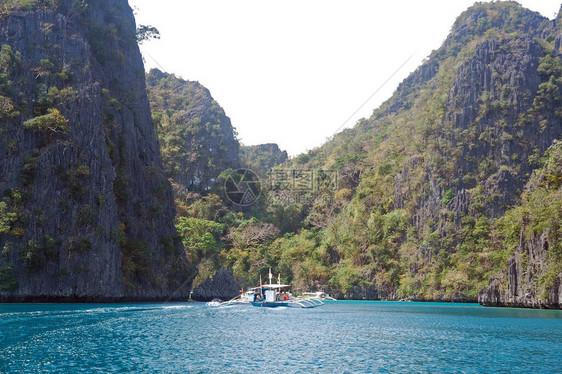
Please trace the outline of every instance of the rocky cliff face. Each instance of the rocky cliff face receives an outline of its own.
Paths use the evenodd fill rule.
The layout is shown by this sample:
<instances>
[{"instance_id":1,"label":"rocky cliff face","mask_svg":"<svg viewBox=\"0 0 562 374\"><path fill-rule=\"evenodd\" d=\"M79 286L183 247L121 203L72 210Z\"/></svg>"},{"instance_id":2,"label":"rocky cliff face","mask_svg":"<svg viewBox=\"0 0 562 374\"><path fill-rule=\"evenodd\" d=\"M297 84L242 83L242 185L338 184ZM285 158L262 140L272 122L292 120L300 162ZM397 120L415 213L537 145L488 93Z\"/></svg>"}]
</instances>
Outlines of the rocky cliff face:
<instances>
[{"instance_id":1,"label":"rocky cliff face","mask_svg":"<svg viewBox=\"0 0 562 374\"><path fill-rule=\"evenodd\" d=\"M507 268L499 275L491 279L489 285L479 293L478 302L486 306L501 306L531 308L562 308L562 273L554 275L552 282L546 288L538 281L556 267L548 262L549 252L549 238L550 230L544 233L534 235L526 240L522 229L520 243L509 258Z\"/></svg>"},{"instance_id":2,"label":"rocky cliff face","mask_svg":"<svg viewBox=\"0 0 562 374\"><path fill-rule=\"evenodd\" d=\"M205 280L202 284L195 288L191 297L194 301L211 301L215 299L219 299L223 301L228 301L240 295L240 288L230 271L223 269L219 269L213 276Z\"/></svg>"},{"instance_id":3,"label":"rocky cliff face","mask_svg":"<svg viewBox=\"0 0 562 374\"><path fill-rule=\"evenodd\" d=\"M228 169L235 169L239 167L239 143L236 137L234 128L224 111L212 97L209 91L198 82L186 81L153 68L147 77L148 92L153 111L154 120L157 126L166 173L177 185L184 192L188 191L207 192L213 185L220 173Z\"/></svg>"},{"instance_id":4,"label":"rocky cliff face","mask_svg":"<svg viewBox=\"0 0 562 374\"><path fill-rule=\"evenodd\" d=\"M524 20L517 32L509 33L512 22L506 22L497 29L505 11L498 9L499 22L493 19L494 12L489 9L485 12L473 11L458 22L452 35L436 55L456 52L455 39L471 40L458 54L466 56L462 59L456 58L457 64L448 78L443 73L448 60L441 61L439 74L435 79L451 79L450 88L443 94L439 117L440 126L429 130L427 134L440 140L431 145L433 154L422 159L415 153L395 180L395 208L404 208L404 201L418 200L413 207L413 223L425 242L420 246L419 255L421 259L414 268L422 268L430 264L441 266L440 251L455 252L469 240L464 230L472 230L478 222L487 222L502 217L508 208L519 202L521 193L529 176L548 147L562 135L561 119L559 110L561 87L559 79L560 51L552 46L555 30L552 24L533 12L518 14L515 19ZM420 176L426 191L418 197L402 187L417 184L409 177L413 174ZM487 25L481 37L478 37L478 24ZM460 297L461 292L450 294L452 298ZM427 240L426 232L433 234L432 240ZM472 39L466 36L472 27Z\"/></svg>"},{"instance_id":5,"label":"rocky cliff face","mask_svg":"<svg viewBox=\"0 0 562 374\"><path fill-rule=\"evenodd\" d=\"M440 124L428 134L442 139L433 149L443 157L432 163L420 162L418 153L412 156L405 169L412 169L412 165L425 169L427 182L431 186L427 198L417 207L425 220L429 217L421 212L437 212L441 206L441 199L450 187L453 196L449 204L457 214L467 213L470 205L463 201L467 191L479 187L479 193L493 197L484 208L486 216L497 217L516 202L528 176L536 165L533 154L541 155L562 133L560 119L554 109L558 100L544 97L540 85L548 82L551 75L547 66L547 56L559 57L559 52L547 43L545 39L552 41L554 30L553 24L538 14L513 5L496 9L483 5L474 7L460 16L446 42L427 62L402 84L391 104L391 108L408 109L408 105L396 105L404 98L440 83L444 95L438 98L438 110L444 111L436 117ZM405 184L407 171L396 178L397 185ZM457 66L449 66L447 56L453 57ZM402 202L401 190L397 189L397 200ZM440 74L440 82L434 82L438 70Z\"/></svg>"},{"instance_id":6,"label":"rocky cliff face","mask_svg":"<svg viewBox=\"0 0 562 374\"><path fill-rule=\"evenodd\" d=\"M542 168L534 172L524 191L521 204L510 210L499 220L500 234L498 239L503 246L507 247L504 252L507 259L506 264L491 280L488 286L479 293L479 303L496 307L502 305L520 307L561 308L562 302L562 234L561 228L562 216L562 145L561 141L555 141L548 151Z\"/></svg>"},{"instance_id":7,"label":"rocky cliff face","mask_svg":"<svg viewBox=\"0 0 562 374\"><path fill-rule=\"evenodd\" d=\"M0 18L1 68L1 89L0 194L4 208L2 212L4 227L0 231L1 259L0 296L2 300L102 300L187 298L192 271L173 227L174 209L171 188L163 174L159 152L145 89L143 64L135 39L135 24L132 12L125 0L84 2L65 0L47 5L34 5L29 10L13 8Z\"/></svg>"},{"instance_id":8,"label":"rocky cliff face","mask_svg":"<svg viewBox=\"0 0 562 374\"><path fill-rule=\"evenodd\" d=\"M480 290L487 286L491 277L510 285L500 292L517 289L516 297L525 297L529 305L556 305L555 281L543 282L545 272L554 280L553 265L542 265L546 255L541 247L545 232L527 233L520 245L502 244L504 216L522 202L522 193L534 169L541 167L541 158L554 141L562 136L562 59L560 47L560 18L551 21L512 2L474 4L459 17L444 44L430 55L428 60L400 85L393 97L376 110L371 118L360 121L355 128L344 131L322 147L294 160L306 160L296 167L308 168L338 169L340 179L332 200L325 196L318 197L309 213L328 212L322 219L307 220L323 230L317 250L321 253L318 280L325 283L324 277L329 274L330 293L346 297L430 300L476 301ZM523 263L517 260L517 252L525 254Z\"/></svg>"}]
</instances>

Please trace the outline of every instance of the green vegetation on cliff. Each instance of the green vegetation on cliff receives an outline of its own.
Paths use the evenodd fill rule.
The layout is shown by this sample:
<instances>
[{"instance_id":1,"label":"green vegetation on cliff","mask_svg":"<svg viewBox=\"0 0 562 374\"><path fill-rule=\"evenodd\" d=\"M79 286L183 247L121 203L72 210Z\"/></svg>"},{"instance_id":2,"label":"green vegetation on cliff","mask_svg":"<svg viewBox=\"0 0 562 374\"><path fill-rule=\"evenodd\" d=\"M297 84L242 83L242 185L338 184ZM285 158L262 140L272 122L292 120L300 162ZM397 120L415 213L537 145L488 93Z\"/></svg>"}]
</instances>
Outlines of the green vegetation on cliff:
<instances>
[{"instance_id":1,"label":"green vegetation on cliff","mask_svg":"<svg viewBox=\"0 0 562 374\"><path fill-rule=\"evenodd\" d=\"M126 0L11 0L0 2L0 250L0 301L29 300L46 301L97 300L186 298L189 294L189 284L193 274L174 226L175 213L171 186L163 172L146 93L144 67L137 43L134 15Z\"/></svg>"},{"instance_id":2,"label":"green vegetation on cliff","mask_svg":"<svg viewBox=\"0 0 562 374\"><path fill-rule=\"evenodd\" d=\"M555 30L544 18L513 3L477 4L459 17L449 38L421 67L402 83L394 96L377 110L370 119L361 121L352 129L343 132L322 147L294 160L292 166L296 168L339 169L341 196L350 196L337 214L327 214L315 224L320 241L315 248L331 253L328 260L318 257L315 264L328 267L330 280L326 283L320 275L316 282L345 297L475 300L491 278L507 265L506 250L495 242L495 221L520 200L520 194L539 157L562 132L558 107L561 96L559 51L553 51ZM329 211L320 195L309 211L309 215Z\"/></svg>"},{"instance_id":3,"label":"green vegetation on cliff","mask_svg":"<svg viewBox=\"0 0 562 374\"><path fill-rule=\"evenodd\" d=\"M249 146L241 146L240 153L241 163L247 168L257 173L262 176L266 177L269 172L275 167L282 164L289 159L287 152L280 149L277 144L259 144L261 145Z\"/></svg>"},{"instance_id":4,"label":"green vegetation on cliff","mask_svg":"<svg viewBox=\"0 0 562 374\"><path fill-rule=\"evenodd\" d=\"M504 266L511 257L521 268L520 275L512 269L502 268L498 277L502 279L507 292L511 292L513 297L520 297L527 293L536 295L539 302L549 302L553 304L560 300L549 300L552 289L560 287L560 276L562 272L562 141L555 141L553 145L547 150L543 167L535 171L529 181L522 195L522 200L521 204L507 211L505 215L497 221L496 227L491 236L495 240L490 244L497 252L501 259ZM518 278L518 284L511 288L506 278L508 275ZM526 278L525 282L520 281Z\"/></svg>"},{"instance_id":5,"label":"green vegetation on cliff","mask_svg":"<svg viewBox=\"0 0 562 374\"><path fill-rule=\"evenodd\" d=\"M147 77L147 87L155 124L157 129L162 157L167 175L185 191L205 192L212 186L221 172L229 168L236 168L238 164L239 144L229 118L225 115L224 111L211 96L208 90L196 82L186 81L153 68Z\"/></svg>"},{"instance_id":6,"label":"green vegetation on cliff","mask_svg":"<svg viewBox=\"0 0 562 374\"><path fill-rule=\"evenodd\" d=\"M137 43L159 34L150 26L137 27L127 1L9 0L0 1L0 294L0 299L56 294L67 299L164 298L180 286L178 297L186 296L192 270L185 259L199 267L198 284L220 267L230 267L241 286L254 285L270 266L298 290L321 289L344 298L442 300L477 300L493 305L558 306L562 299L562 170L562 84L561 17L553 22L512 2L477 3L458 18L449 36L373 115L331 138L325 145L291 159L274 144L241 147L229 118L204 86L153 69L145 78ZM236 206L224 192L225 183L239 166L255 170L263 180L261 197L251 206ZM174 227L173 196L178 208ZM19 38L26 29L38 31Z\"/></svg>"},{"instance_id":7,"label":"green vegetation on cliff","mask_svg":"<svg viewBox=\"0 0 562 374\"><path fill-rule=\"evenodd\" d=\"M293 179L313 171L320 174L336 171L338 176L336 188L319 187L314 190L279 190L269 183L264 193L268 202L256 209L234 213L224 202L215 216L204 218L222 224L222 231L213 242L213 256L221 265L231 268L241 285L258 281L256 276L270 266L300 290L323 288L339 297L444 300L476 300L489 281L503 277L517 247L535 233L548 237L547 254L539 272L519 282L529 296L529 306L549 293L557 295L561 276L558 249L559 190L524 187L538 175L557 175L541 168L545 152L562 134L562 69L559 26L511 1L474 5L459 17L444 44L425 61L370 118L359 121L355 127L342 132L322 146L287 162L273 174L289 170ZM556 146L546 153L549 164L558 150ZM260 162L246 150L254 166L261 170ZM200 218L195 210L183 209Z\"/></svg>"},{"instance_id":8,"label":"green vegetation on cliff","mask_svg":"<svg viewBox=\"0 0 562 374\"><path fill-rule=\"evenodd\" d=\"M250 243L271 241L279 232L270 221L274 221L281 227L285 227L296 218L286 220L284 214L272 213L265 200L265 195L254 205L244 209L232 204L224 193L225 182L234 170L243 167L254 170L266 178L268 170L287 160L287 154L275 144L240 147L236 132L224 111L212 97L209 91L197 82L187 81L155 69L147 75L147 87L153 114L153 118L160 141L160 148L166 173L172 182L177 209L176 227L184 245L189 261L198 267L198 275L193 284L199 284L235 257L231 252L233 243ZM238 273L239 280L248 274ZM243 284L248 284L248 280L242 280Z\"/></svg>"}]
</instances>

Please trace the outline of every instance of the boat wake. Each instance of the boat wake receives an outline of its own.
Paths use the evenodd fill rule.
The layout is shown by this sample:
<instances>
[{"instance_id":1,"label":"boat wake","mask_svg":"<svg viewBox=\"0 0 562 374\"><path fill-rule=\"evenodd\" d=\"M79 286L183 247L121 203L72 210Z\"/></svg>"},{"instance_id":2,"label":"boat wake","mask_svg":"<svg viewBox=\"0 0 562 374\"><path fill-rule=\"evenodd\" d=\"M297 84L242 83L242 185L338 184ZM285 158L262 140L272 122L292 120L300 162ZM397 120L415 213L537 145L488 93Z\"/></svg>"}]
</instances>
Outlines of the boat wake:
<instances>
[{"instance_id":1,"label":"boat wake","mask_svg":"<svg viewBox=\"0 0 562 374\"><path fill-rule=\"evenodd\" d=\"M206 303L206 306L216 307L221 305L223 303L222 300L216 299L215 299L211 301Z\"/></svg>"},{"instance_id":2,"label":"boat wake","mask_svg":"<svg viewBox=\"0 0 562 374\"><path fill-rule=\"evenodd\" d=\"M169 309L167 310L174 309L190 309L195 307L192 305L174 305L172 306L164 306L161 308L165 309Z\"/></svg>"}]
</instances>

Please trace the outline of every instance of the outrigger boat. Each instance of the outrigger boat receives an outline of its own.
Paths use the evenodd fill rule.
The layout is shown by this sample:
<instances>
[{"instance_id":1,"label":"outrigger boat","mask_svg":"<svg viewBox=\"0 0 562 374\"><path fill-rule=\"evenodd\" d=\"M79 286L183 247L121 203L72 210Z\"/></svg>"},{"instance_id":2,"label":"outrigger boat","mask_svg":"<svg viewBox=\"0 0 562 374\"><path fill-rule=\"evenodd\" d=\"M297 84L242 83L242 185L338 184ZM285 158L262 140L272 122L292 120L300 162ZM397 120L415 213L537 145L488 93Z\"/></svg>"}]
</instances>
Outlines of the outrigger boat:
<instances>
[{"instance_id":1,"label":"outrigger boat","mask_svg":"<svg viewBox=\"0 0 562 374\"><path fill-rule=\"evenodd\" d=\"M245 304L249 303L253 306L260 307L291 307L312 308L320 306L325 304L318 298L314 297L295 298L289 291L291 286L280 283L280 274L278 278L278 283L272 283L273 276L270 268L269 275L269 284L263 285L260 277L260 286L252 288L232 300L222 303L221 306L228 306L238 304Z\"/></svg>"},{"instance_id":2,"label":"outrigger boat","mask_svg":"<svg viewBox=\"0 0 562 374\"><path fill-rule=\"evenodd\" d=\"M294 298L292 294L289 291L290 285L281 284L279 275L277 284L273 284L272 281L273 276L269 268L269 285L261 285L261 274L260 277L260 286L256 293L254 288L253 299L249 300L252 305L258 307L292 307L311 308L320 306L324 304L321 300L310 298L300 299Z\"/></svg>"},{"instance_id":3,"label":"outrigger boat","mask_svg":"<svg viewBox=\"0 0 562 374\"><path fill-rule=\"evenodd\" d=\"M313 299L328 300L334 301L338 300L332 297L328 294L322 291L317 291L319 292L305 292L298 298L311 298Z\"/></svg>"}]
</instances>

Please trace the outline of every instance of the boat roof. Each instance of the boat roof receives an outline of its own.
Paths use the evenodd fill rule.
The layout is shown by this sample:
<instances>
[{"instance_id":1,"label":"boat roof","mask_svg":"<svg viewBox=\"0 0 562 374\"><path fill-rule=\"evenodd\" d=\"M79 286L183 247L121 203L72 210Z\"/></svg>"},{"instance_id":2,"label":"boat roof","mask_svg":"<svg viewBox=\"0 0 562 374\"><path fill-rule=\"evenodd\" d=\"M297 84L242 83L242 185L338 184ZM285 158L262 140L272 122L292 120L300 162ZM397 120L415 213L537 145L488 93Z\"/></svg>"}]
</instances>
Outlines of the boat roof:
<instances>
[{"instance_id":1,"label":"boat roof","mask_svg":"<svg viewBox=\"0 0 562 374\"><path fill-rule=\"evenodd\" d=\"M275 289L280 288L287 288L291 287L290 285L278 284L265 284L260 287L255 287L250 289L252 290L256 290L262 288L271 288Z\"/></svg>"}]
</instances>

